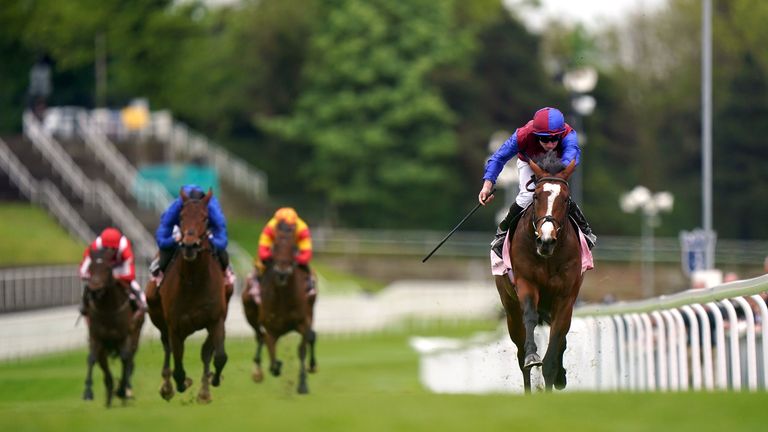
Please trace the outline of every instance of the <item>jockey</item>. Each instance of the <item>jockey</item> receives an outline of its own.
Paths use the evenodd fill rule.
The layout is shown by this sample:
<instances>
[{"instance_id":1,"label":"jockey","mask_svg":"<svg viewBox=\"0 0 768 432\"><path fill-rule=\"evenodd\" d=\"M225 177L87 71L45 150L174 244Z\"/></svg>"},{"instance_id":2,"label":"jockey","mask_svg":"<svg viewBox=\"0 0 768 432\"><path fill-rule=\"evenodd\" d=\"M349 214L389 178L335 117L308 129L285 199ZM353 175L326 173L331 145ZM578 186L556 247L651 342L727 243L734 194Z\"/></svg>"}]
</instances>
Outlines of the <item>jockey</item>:
<instances>
[{"instance_id":1,"label":"jockey","mask_svg":"<svg viewBox=\"0 0 768 432\"><path fill-rule=\"evenodd\" d=\"M135 310L147 311L145 296L135 278L135 267L134 256L130 241L116 228L108 227L85 249L79 271L81 279L86 280L90 279L89 267L91 263L90 250L108 248L116 250L116 261L114 265L113 272L116 279L127 281L130 288L128 293L131 303ZM88 316L88 292L87 287L85 285L80 308L81 315Z\"/></svg>"},{"instance_id":2,"label":"jockey","mask_svg":"<svg viewBox=\"0 0 768 432\"><path fill-rule=\"evenodd\" d=\"M161 217L160 223L156 231L156 241L159 248L159 257L150 264L150 270L153 276L158 277L159 273L164 272L170 262L181 239L181 234L179 230L182 205L182 198L179 197L170 204ZM220 205L216 197L212 196L208 204L208 226L210 243L225 273L229 272L229 258L226 248L228 244L226 221ZM202 199L206 194L199 186L191 184L183 186L183 190L190 199Z\"/></svg>"},{"instance_id":3,"label":"jockey","mask_svg":"<svg viewBox=\"0 0 768 432\"><path fill-rule=\"evenodd\" d=\"M545 107L535 112L534 118L524 126L517 129L490 158L486 166L483 185L478 197L480 203L484 205L493 200L492 187L507 161L516 155L518 156L517 164L519 183L519 193L505 217L498 226L495 238L491 244L491 248L500 258L502 246L508 230L515 227L520 214L533 201L533 192L527 190L528 179L532 179L534 175L528 163L529 158L554 150L566 166L573 160L579 165L580 149L576 131L564 121L563 114L555 108ZM595 245L596 238L580 209L574 201L569 202L569 213L583 233L590 249Z\"/></svg>"},{"instance_id":4,"label":"jockey","mask_svg":"<svg viewBox=\"0 0 768 432\"><path fill-rule=\"evenodd\" d=\"M299 217L295 209L288 207L284 207L277 210L274 215L267 223L263 229L260 236L258 250L258 256L255 260L254 264L256 268L256 278L253 279L258 284L258 277L264 273L266 263L272 259L272 249L275 240L277 227L280 222L295 226L295 236L297 251L295 255L295 260L298 266L308 273L309 278L308 291L313 292L315 287L314 278L309 266L313 253L311 235L310 230L306 222Z\"/></svg>"}]
</instances>

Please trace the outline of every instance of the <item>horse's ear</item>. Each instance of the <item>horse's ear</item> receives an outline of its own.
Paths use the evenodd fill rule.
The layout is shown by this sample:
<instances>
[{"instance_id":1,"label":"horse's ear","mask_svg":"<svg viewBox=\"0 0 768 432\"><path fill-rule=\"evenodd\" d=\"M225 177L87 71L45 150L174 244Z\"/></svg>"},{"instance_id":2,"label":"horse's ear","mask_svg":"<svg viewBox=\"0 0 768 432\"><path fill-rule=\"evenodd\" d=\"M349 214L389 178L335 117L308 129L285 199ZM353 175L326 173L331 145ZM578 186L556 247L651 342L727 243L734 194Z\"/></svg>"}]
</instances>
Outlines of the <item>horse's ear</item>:
<instances>
[{"instance_id":1,"label":"horse's ear","mask_svg":"<svg viewBox=\"0 0 768 432\"><path fill-rule=\"evenodd\" d=\"M568 180L573 173L575 169L576 165L576 161L574 158L569 164L563 171L561 175L563 179Z\"/></svg>"},{"instance_id":2,"label":"horse's ear","mask_svg":"<svg viewBox=\"0 0 768 432\"><path fill-rule=\"evenodd\" d=\"M547 177L547 173L543 170L532 160L532 159L528 161L529 165L533 171L536 178L539 179L545 177Z\"/></svg>"},{"instance_id":3,"label":"horse's ear","mask_svg":"<svg viewBox=\"0 0 768 432\"><path fill-rule=\"evenodd\" d=\"M212 187L209 187L209 190L203 199L206 204L209 202L213 195L213 192Z\"/></svg>"},{"instance_id":4,"label":"horse's ear","mask_svg":"<svg viewBox=\"0 0 768 432\"><path fill-rule=\"evenodd\" d=\"M182 201L186 201L188 198L188 196L185 191L183 185L180 189L179 195L182 199Z\"/></svg>"}]
</instances>

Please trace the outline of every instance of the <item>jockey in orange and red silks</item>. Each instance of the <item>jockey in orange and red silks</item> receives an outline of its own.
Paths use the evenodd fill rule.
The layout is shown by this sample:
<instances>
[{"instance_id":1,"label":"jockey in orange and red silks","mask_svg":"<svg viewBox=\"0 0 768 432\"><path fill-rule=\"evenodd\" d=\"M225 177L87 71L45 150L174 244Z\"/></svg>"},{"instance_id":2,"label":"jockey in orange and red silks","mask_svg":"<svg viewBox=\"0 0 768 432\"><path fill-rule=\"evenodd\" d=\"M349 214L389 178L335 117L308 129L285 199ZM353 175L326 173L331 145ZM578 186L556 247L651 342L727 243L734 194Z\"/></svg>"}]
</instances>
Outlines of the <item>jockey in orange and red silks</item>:
<instances>
[{"instance_id":1,"label":"jockey in orange and red silks","mask_svg":"<svg viewBox=\"0 0 768 432\"><path fill-rule=\"evenodd\" d=\"M250 291L256 303L260 303L259 278L264 272L266 263L272 259L273 249L278 223L283 222L295 226L295 232L296 249L295 260L298 265L306 271L309 277L307 288L310 297L316 296L316 285L315 276L309 266L313 254L311 234L308 224L299 217L294 208L284 207L277 210L274 215L267 223L263 229L260 236L257 256L254 261L255 273L250 279L252 284Z\"/></svg>"},{"instance_id":2,"label":"jockey in orange and red silks","mask_svg":"<svg viewBox=\"0 0 768 432\"><path fill-rule=\"evenodd\" d=\"M106 248L112 249L116 251L116 260L113 269L114 278L128 282L130 289L129 295L133 304L136 309L146 310L146 301L143 293L138 283L135 279L135 266L134 255L130 241L116 228L108 227L86 248L83 254L83 258L79 268L80 278L87 281L90 277L89 269L91 262L90 254L92 249L98 250ZM87 293L87 289L84 289L80 310L83 315L87 315L87 306L88 302Z\"/></svg>"},{"instance_id":3,"label":"jockey in orange and red silks","mask_svg":"<svg viewBox=\"0 0 768 432\"><path fill-rule=\"evenodd\" d=\"M535 176L528 163L529 159L550 151L555 151L565 167L573 161L578 165L580 161L580 149L577 132L564 121L563 115L557 108L545 107L537 111L532 119L525 126L518 128L490 158L486 166L483 186L478 196L480 203L484 205L493 200L493 195L490 193L499 175L507 162L515 156L518 156L517 162L519 185L519 192L507 215L498 226L496 236L491 244L494 251L500 256L501 245L511 224L533 200L533 192L528 190L527 184ZM574 201L570 201L569 214L577 223L584 234L590 249L594 246L596 239L583 214Z\"/></svg>"}]
</instances>

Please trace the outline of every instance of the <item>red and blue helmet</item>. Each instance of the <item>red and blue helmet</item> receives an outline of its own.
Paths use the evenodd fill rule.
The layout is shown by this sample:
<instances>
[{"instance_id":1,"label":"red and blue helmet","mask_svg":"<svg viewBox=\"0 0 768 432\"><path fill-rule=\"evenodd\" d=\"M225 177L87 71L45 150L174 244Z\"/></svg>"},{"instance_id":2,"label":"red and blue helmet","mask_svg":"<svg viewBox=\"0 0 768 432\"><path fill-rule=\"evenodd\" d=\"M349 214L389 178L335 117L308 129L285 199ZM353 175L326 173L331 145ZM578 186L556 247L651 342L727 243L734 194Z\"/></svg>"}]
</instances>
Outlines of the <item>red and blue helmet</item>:
<instances>
[{"instance_id":1,"label":"red and blue helmet","mask_svg":"<svg viewBox=\"0 0 768 432\"><path fill-rule=\"evenodd\" d=\"M536 135L555 135L563 133L565 130L565 123L563 114L557 108L545 107L536 112L533 118L533 133Z\"/></svg>"}]
</instances>

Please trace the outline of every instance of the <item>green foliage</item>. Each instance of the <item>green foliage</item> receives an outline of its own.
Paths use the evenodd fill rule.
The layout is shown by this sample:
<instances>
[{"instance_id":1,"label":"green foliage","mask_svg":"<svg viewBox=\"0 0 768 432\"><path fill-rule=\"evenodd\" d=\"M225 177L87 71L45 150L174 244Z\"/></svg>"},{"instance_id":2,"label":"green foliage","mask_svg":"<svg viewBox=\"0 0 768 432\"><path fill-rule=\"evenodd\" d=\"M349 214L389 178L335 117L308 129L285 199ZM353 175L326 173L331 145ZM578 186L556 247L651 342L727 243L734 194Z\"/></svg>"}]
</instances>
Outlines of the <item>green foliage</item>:
<instances>
[{"instance_id":1,"label":"green foliage","mask_svg":"<svg viewBox=\"0 0 768 432\"><path fill-rule=\"evenodd\" d=\"M80 261L85 245L75 241L53 220L41 209L24 204L6 204L0 205L0 236L3 240L0 244L0 267L8 267L24 265L55 264L71 264L75 265Z\"/></svg>"},{"instance_id":2,"label":"green foliage","mask_svg":"<svg viewBox=\"0 0 768 432\"><path fill-rule=\"evenodd\" d=\"M455 32L450 2L435 3L427 1L398 2L349 0L338 2L335 8L327 9L326 24L315 33L304 75L305 84L293 115L280 118L261 117L259 124L283 139L306 150L305 166L299 171L312 192L323 195L337 211L340 219L348 224L367 226L412 226L443 218L455 198L456 189L451 180L457 149L456 137L452 130L455 118L429 80L429 74L441 66L458 63L469 46L462 33ZM442 191L439 197L431 197L436 189ZM431 206L423 207L423 200L430 200Z\"/></svg>"}]
</instances>

